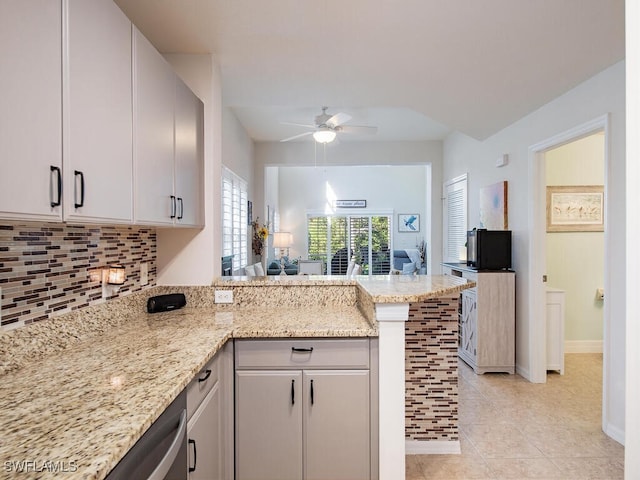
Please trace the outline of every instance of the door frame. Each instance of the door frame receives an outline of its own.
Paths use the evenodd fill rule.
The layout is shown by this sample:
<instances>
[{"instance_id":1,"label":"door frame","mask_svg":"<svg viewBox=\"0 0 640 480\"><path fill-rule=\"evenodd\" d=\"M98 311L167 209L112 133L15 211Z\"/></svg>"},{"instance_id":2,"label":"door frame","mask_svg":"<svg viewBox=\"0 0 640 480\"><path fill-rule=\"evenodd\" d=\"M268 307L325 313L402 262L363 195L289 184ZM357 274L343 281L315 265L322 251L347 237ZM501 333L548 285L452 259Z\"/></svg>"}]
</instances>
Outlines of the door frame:
<instances>
[{"instance_id":1,"label":"door frame","mask_svg":"<svg viewBox=\"0 0 640 480\"><path fill-rule=\"evenodd\" d=\"M607 259L609 250L607 200L610 145L610 115L606 114L530 146L528 150L530 202L529 207L529 300L529 337L530 359L530 381L537 383L546 383L546 320L546 313L545 284L542 280L547 266L538 260L546 257L546 172L544 159L546 151L580 139L597 132L604 131L604 199L605 203L604 226L604 290L610 292L610 268ZM610 326L610 309L606 301L603 310L603 377L602 420L603 430L607 424L606 413L608 409L608 374L610 366L608 341Z\"/></svg>"}]
</instances>

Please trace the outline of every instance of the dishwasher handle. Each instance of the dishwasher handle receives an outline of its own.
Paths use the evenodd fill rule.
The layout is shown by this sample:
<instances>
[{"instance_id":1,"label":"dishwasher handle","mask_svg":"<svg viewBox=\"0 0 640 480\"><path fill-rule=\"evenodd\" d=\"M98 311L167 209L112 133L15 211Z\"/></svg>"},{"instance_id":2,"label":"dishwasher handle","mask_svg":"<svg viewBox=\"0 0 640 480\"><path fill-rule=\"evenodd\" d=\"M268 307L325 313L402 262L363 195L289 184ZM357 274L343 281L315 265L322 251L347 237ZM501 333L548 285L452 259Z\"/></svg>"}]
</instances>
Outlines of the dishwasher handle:
<instances>
[{"instance_id":1,"label":"dishwasher handle","mask_svg":"<svg viewBox=\"0 0 640 480\"><path fill-rule=\"evenodd\" d=\"M163 480L166 476L174 462L183 444L186 437L187 423L187 414L186 409L183 409L181 413L178 428L175 436L169 448L164 456L150 475L147 480Z\"/></svg>"}]
</instances>

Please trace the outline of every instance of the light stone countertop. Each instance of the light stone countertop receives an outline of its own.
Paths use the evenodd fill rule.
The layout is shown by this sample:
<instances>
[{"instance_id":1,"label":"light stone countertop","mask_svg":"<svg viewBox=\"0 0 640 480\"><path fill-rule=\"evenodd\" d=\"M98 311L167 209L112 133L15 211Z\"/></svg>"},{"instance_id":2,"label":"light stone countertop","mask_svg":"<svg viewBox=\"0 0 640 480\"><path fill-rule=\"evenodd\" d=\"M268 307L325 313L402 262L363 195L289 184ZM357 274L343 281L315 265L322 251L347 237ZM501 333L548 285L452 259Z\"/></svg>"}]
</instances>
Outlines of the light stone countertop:
<instances>
[{"instance_id":1,"label":"light stone countertop","mask_svg":"<svg viewBox=\"0 0 640 480\"><path fill-rule=\"evenodd\" d=\"M282 276L242 277L220 277L214 281L213 287L247 287L300 286L312 286L355 285L361 288L370 298L373 303L405 303L420 302L432 298L455 295L468 288L474 287L476 283L466 279L449 275L363 275L354 277L350 279L345 276L297 275L286 275Z\"/></svg>"},{"instance_id":2,"label":"light stone countertop","mask_svg":"<svg viewBox=\"0 0 640 480\"><path fill-rule=\"evenodd\" d=\"M428 299L456 295L464 290L475 286L475 282L471 282L465 279L448 275L379 275L375 276L357 276L356 280L359 286L364 289L374 303L410 303L421 302Z\"/></svg>"},{"instance_id":3,"label":"light stone countertop","mask_svg":"<svg viewBox=\"0 0 640 480\"><path fill-rule=\"evenodd\" d=\"M0 339L1 392L0 397L0 477L26 479L66 478L71 479L103 479L162 412L227 341L233 338L322 337L358 337L377 336L377 328L370 323L374 303L406 303L455 294L474 285L461 278L446 276L390 276L356 278L308 276L284 279L269 277L217 279L211 287L189 287L192 307L152 315L142 311L141 299L162 288L158 287L83 311L70 312L68 320L54 319L6 333ZM233 306L222 308L211 307L212 290L222 287L266 286L278 294L270 301L275 305L290 304L286 306ZM313 298L308 302L293 302L283 289L272 289L282 285L301 286ZM357 296L340 295L340 286L357 289L359 301L367 304L360 309L353 301ZM18 462L33 462L28 472L15 472ZM65 473L49 472L47 465L66 469ZM36 360L29 361L27 352L32 352ZM249 295L253 302L260 292ZM317 295L326 289L327 295Z\"/></svg>"},{"instance_id":4,"label":"light stone countertop","mask_svg":"<svg viewBox=\"0 0 640 480\"><path fill-rule=\"evenodd\" d=\"M103 479L144 432L217 351L231 338L294 337L376 336L378 332L354 306L325 308L247 308L223 311L199 308L187 308L165 313L133 315L127 323L71 345L64 350L47 355L40 361L6 374L2 378L2 394L0 398L0 478L38 479L57 478ZM35 461L29 473L8 472L7 462L22 462ZM46 461L68 470L62 474L47 471Z\"/></svg>"}]
</instances>

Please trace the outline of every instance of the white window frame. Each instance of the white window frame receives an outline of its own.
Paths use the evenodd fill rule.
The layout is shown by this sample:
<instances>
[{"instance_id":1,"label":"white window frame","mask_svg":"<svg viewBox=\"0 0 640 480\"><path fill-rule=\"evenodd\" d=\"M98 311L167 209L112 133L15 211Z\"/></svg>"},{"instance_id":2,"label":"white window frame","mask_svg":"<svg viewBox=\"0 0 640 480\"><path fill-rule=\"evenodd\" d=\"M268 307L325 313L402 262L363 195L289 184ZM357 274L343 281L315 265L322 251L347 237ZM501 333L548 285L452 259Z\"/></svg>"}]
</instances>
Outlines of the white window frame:
<instances>
[{"instance_id":1,"label":"white window frame","mask_svg":"<svg viewBox=\"0 0 640 480\"><path fill-rule=\"evenodd\" d=\"M466 173L443 183L443 262L456 263L460 262L460 249L466 245L466 234L468 227L468 184L467 175Z\"/></svg>"},{"instance_id":2,"label":"white window frame","mask_svg":"<svg viewBox=\"0 0 640 480\"><path fill-rule=\"evenodd\" d=\"M393 268L393 247L395 222L394 221L395 212L391 211L361 211L348 209L343 212L336 212L329 214L323 211L307 211L307 218L305 230L305 248L308 256L309 249L308 240L308 226L309 218L314 217L324 217L328 218L335 217L346 217L347 221L347 235L349 236L351 232L351 217L369 217L368 236L368 251L369 253L368 264L372 265L372 217L389 217L389 236L390 268ZM331 275L331 252L327 251L326 273ZM330 251L331 226L330 221L327 226L327 246ZM347 244L349 259L352 254L350 242ZM369 271L369 275L373 274Z\"/></svg>"},{"instance_id":3,"label":"white window frame","mask_svg":"<svg viewBox=\"0 0 640 480\"><path fill-rule=\"evenodd\" d=\"M222 240L222 256L233 255L233 272L249 264L249 233L247 204L248 198L248 183L242 178L226 167L223 167L221 183L221 190Z\"/></svg>"}]
</instances>

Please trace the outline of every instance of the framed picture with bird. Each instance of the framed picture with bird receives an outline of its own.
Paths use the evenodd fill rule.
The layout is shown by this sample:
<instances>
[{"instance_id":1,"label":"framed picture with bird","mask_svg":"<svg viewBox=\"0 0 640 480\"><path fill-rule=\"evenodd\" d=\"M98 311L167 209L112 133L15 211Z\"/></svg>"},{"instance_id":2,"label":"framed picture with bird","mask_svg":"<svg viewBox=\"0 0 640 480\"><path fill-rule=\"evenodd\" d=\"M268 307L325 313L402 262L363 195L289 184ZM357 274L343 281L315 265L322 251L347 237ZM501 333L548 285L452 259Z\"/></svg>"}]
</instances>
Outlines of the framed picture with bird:
<instances>
[{"instance_id":1,"label":"framed picture with bird","mask_svg":"<svg viewBox=\"0 0 640 480\"><path fill-rule=\"evenodd\" d=\"M398 214L398 231L407 233L415 233L420 231L420 214Z\"/></svg>"}]
</instances>

